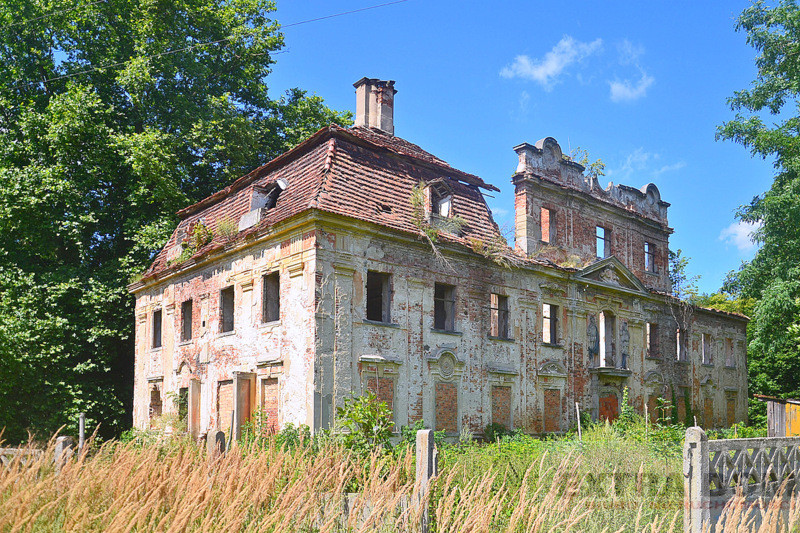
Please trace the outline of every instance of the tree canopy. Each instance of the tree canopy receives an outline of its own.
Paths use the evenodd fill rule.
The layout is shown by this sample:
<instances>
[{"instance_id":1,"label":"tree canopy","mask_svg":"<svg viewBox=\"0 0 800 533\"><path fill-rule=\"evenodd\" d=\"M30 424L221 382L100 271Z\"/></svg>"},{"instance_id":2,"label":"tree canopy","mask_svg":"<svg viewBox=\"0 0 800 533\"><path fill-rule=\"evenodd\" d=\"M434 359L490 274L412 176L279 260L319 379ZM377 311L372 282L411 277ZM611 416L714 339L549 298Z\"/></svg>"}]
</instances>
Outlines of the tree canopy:
<instances>
[{"instance_id":1,"label":"tree canopy","mask_svg":"<svg viewBox=\"0 0 800 533\"><path fill-rule=\"evenodd\" d=\"M294 88L276 100L268 95L267 77L284 41L277 22L268 17L275 5L267 0L181 0L170 2L147 0L98 0L78 4L64 0L0 0L0 424L6 440L25 439L27 428L45 433L75 422L77 413L83 411L109 435L128 426L132 397L133 341L133 302L125 287L131 276L143 270L174 228L176 211L227 185L230 181L283 152L320 127L330 123L349 124L350 115L329 110L321 99Z\"/></svg>"},{"instance_id":2,"label":"tree canopy","mask_svg":"<svg viewBox=\"0 0 800 533\"><path fill-rule=\"evenodd\" d=\"M757 225L752 237L759 246L755 257L729 276L723 289L738 297L755 299L749 331L748 360L751 392L788 397L800 398L800 338L797 334L800 322L800 136L800 116L798 106L800 91L800 10L795 0L783 0L771 7L758 0L739 16L736 28L746 34L748 43L757 51L756 65L759 73L750 88L735 92L728 102L736 117L718 128L718 138L735 141L748 148L753 155L774 160L776 175L770 189L738 209L738 219Z\"/></svg>"}]
</instances>

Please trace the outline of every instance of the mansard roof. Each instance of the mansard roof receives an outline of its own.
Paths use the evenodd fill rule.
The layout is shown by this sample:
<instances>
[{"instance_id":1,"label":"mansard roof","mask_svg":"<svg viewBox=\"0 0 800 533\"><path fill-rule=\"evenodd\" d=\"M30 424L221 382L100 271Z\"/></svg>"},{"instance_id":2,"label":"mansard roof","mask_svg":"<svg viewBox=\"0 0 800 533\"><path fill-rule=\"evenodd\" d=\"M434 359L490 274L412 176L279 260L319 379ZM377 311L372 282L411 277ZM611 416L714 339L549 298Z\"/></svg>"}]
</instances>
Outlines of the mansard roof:
<instances>
[{"instance_id":1,"label":"mansard roof","mask_svg":"<svg viewBox=\"0 0 800 533\"><path fill-rule=\"evenodd\" d=\"M195 259L228 246L233 242L263 235L275 224L310 209L315 209L377 224L396 230L416 234L420 233L411 202L412 189L421 182L445 182L453 194L453 212L466 221L458 235L445 235L443 239L469 245L473 240L494 241L502 237L480 190L496 191L500 190L476 176L459 170L414 144L374 128L360 127L346 129L333 124L320 130L296 147L233 182L230 186L178 212L180 222L167 244L144 275L144 279L157 277L179 267L178 257L181 251L181 242L196 223L200 222L212 232L215 238L194 253ZM263 212L258 223L239 232L234 237L222 235L219 229L222 224L238 226L239 220L251 210L254 195L275 187L280 180L285 189L281 191L275 207Z\"/></svg>"}]
</instances>

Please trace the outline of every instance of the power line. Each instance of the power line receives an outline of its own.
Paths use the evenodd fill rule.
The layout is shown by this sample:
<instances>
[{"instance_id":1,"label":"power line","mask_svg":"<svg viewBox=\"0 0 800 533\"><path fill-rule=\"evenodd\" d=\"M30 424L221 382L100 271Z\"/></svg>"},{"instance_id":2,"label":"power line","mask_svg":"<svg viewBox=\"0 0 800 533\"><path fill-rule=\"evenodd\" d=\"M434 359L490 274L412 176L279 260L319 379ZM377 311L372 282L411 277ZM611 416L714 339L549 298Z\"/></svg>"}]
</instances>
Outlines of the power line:
<instances>
[{"instance_id":1,"label":"power line","mask_svg":"<svg viewBox=\"0 0 800 533\"><path fill-rule=\"evenodd\" d=\"M281 29L300 25L327 19L333 18L364 11L375 9L408 1L409 0L397 0L393 1L358 9L325 16L289 24L285 25L281 25Z\"/></svg>"},{"instance_id":2,"label":"power line","mask_svg":"<svg viewBox=\"0 0 800 533\"><path fill-rule=\"evenodd\" d=\"M86 7L90 7L90 6L105 2L107 0L97 0L97 1L86 4L77 5L58 11L53 12L29 19L24 20L7 25L0 28L0 30L4 30L12 27L25 24L53 16L65 13L79 8Z\"/></svg>"},{"instance_id":3,"label":"power line","mask_svg":"<svg viewBox=\"0 0 800 533\"><path fill-rule=\"evenodd\" d=\"M119 67L139 58L132 58L127 60L101 66L95 67L72 73L47 79L15 85L11 89L22 88L61 80L96 71ZM301 21L281 26L281 29L360 12L375 9L408 1L409 0L396 0L393 1L367 7ZM152 59L191 50L199 47L218 44L240 37L242 35L233 35L222 39L192 45L177 49L148 56L147 59ZM284 50L271 53L275 55L288 52L288 50ZM99 0L94 4L103 2L106 0ZM52 13L39 18L56 14ZM37 19L30 19L29 22ZM16 24L22 24L22 22Z\"/></svg>"}]
</instances>

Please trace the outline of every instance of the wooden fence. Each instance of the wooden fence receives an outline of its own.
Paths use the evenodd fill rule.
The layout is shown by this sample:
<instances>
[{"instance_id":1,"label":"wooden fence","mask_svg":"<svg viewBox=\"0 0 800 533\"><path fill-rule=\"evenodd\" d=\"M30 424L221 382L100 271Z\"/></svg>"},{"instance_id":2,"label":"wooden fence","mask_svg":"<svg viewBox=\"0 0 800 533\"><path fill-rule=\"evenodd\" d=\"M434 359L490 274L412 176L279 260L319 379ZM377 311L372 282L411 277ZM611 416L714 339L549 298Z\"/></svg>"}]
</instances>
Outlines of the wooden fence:
<instances>
[{"instance_id":1,"label":"wooden fence","mask_svg":"<svg viewBox=\"0 0 800 533\"><path fill-rule=\"evenodd\" d=\"M683 454L684 485L685 495L684 532L699 533L716 524L726 505L740 493L744 498L743 503L749 505L761 497L769 499L776 495L786 482L787 498L796 490L795 482L800 476L800 437L709 440L701 427L687 428Z\"/></svg>"}]
</instances>

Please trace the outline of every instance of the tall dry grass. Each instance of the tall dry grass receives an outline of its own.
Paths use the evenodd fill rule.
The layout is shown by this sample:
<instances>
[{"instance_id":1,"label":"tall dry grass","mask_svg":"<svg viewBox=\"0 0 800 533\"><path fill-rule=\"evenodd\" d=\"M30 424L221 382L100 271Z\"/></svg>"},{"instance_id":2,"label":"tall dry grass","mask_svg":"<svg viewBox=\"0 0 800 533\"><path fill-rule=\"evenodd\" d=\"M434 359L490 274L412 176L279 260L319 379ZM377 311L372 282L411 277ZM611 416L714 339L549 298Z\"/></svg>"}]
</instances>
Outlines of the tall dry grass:
<instances>
[{"instance_id":1,"label":"tall dry grass","mask_svg":"<svg viewBox=\"0 0 800 533\"><path fill-rule=\"evenodd\" d=\"M16 463L0 471L0 532L256 531L277 532L419 531L420 507L415 506L412 454L356 456L332 440L318 447L278 448L273 444L265 448L243 445L212 461L204 451L185 441L166 441L156 445L140 446L115 442L106 443L89 456L74 457L57 473L52 465L52 450L26 464ZM682 507L668 487L648 486L645 480L647 465L640 464L637 477L589 477L597 459L587 450L573 449L560 453L548 451L532 458L518 476L507 467L486 466L476 470L455 455L435 481L428 503L433 531L442 532L575 532L598 531L675 532L682 530ZM790 514L765 510L759 517L762 532L796 528L800 500L794 498ZM749 530L760 510L731 505L722 532Z\"/></svg>"}]
</instances>

